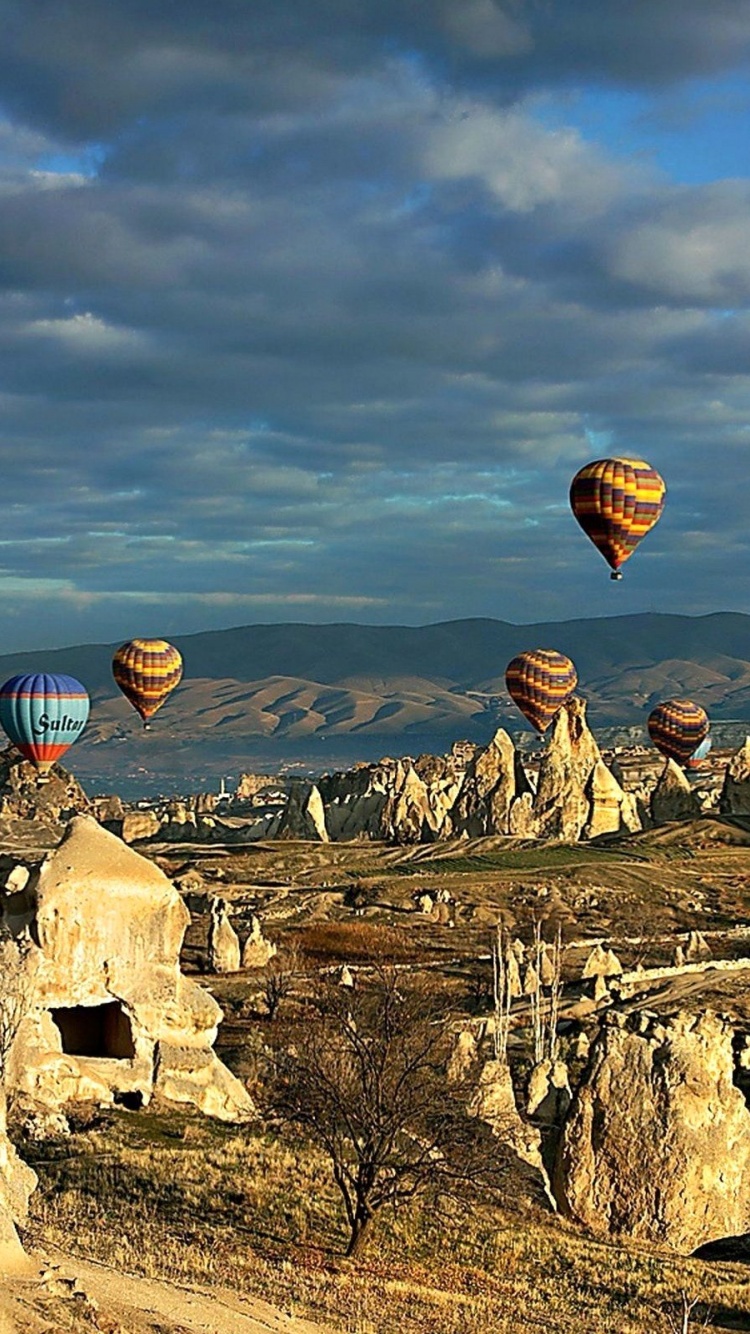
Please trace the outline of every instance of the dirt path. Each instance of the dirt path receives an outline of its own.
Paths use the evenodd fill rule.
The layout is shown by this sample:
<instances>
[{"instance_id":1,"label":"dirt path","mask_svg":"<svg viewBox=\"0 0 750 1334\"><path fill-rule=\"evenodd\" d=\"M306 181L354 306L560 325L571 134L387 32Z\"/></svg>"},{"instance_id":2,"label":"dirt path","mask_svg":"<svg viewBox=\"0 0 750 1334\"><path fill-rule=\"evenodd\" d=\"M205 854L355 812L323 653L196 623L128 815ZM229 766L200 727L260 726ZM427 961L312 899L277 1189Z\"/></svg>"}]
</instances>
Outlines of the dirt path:
<instances>
[{"instance_id":1,"label":"dirt path","mask_svg":"<svg viewBox=\"0 0 750 1334\"><path fill-rule=\"evenodd\" d=\"M194 1288L119 1272L103 1264L84 1260L50 1250L43 1256L35 1255L29 1276L0 1277L0 1334L75 1334L98 1331L104 1334L331 1334L327 1328L275 1309L258 1298L244 1297L228 1289Z\"/></svg>"}]
</instances>

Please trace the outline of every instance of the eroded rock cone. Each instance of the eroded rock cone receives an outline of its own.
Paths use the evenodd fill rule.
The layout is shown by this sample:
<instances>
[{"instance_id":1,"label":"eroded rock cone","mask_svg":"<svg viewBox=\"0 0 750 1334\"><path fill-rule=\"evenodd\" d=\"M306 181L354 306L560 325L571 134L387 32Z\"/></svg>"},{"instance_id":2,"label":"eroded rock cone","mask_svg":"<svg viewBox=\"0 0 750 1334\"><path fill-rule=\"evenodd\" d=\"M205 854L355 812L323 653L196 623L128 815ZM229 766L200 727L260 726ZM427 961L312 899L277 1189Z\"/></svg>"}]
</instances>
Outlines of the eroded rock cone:
<instances>
[{"instance_id":1,"label":"eroded rock cone","mask_svg":"<svg viewBox=\"0 0 750 1334\"><path fill-rule=\"evenodd\" d=\"M586 785L585 791L590 803L589 815L582 835L587 839L593 839L606 834L616 834L623 831L636 832L643 828L634 794L626 793L616 777L600 758L596 763Z\"/></svg>"},{"instance_id":2,"label":"eroded rock cone","mask_svg":"<svg viewBox=\"0 0 750 1334\"><path fill-rule=\"evenodd\" d=\"M468 767L456 802L450 816L454 833L466 833L469 838L495 834L506 834L510 832L510 810L516 798L532 791L517 751L508 733L502 728L497 730L488 746L475 754Z\"/></svg>"},{"instance_id":3,"label":"eroded rock cone","mask_svg":"<svg viewBox=\"0 0 750 1334\"><path fill-rule=\"evenodd\" d=\"M75 778L60 765L54 765L46 782L40 784L38 772L30 762L24 759L14 747L8 747L0 753L0 819L8 818L38 821L47 825L63 823L77 813L88 812L91 808L91 803L84 790Z\"/></svg>"},{"instance_id":4,"label":"eroded rock cone","mask_svg":"<svg viewBox=\"0 0 750 1334\"><path fill-rule=\"evenodd\" d=\"M684 772L674 760L668 758L651 796L650 806L652 819L656 824L696 818L701 814L701 806Z\"/></svg>"},{"instance_id":5,"label":"eroded rock cone","mask_svg":"<svg viewBox=\"0 0 750 1334\"><path fill-rule=\"evenodd\" d=\"M750 1231L750 1113L740 1089L734 1084L733 1031L728 1021L710 1012L698 1017L682 1013L663 1023L653 1016L609 1014L593 1047L585 1082L578 1088L566 1120L556 1162L553 1186L560 1208L601 1236L629 1236L666 1246L686 1256L707 1242Z\"/></svg>"},{"instance_id":6,"label":"eroded rock cone","mask_svg":"<svg viewBox=\"0 0 750 1334\"><path fill-rule=\"evenodd\" d=\"M719 813L733 815L750 815L750 736L748 736L743 745L730 760L726 770L719 802Z\"/></svg>"},{"instance_id":7,"label":"eroded rock cone","mask_svg":"<svg viewBox=\"0 0 750 1334\"><path fill-rule=\"evenodd\" d=\"M567 842L578 841L589 816L590 802L586 790L595 767L601 758L598 746L586 722L586 703L575 695L563 707L554 720L549 741L541 762L537 790L533 808L536 837Z\"/></svg>"},{"instance_id":8,"label":"eroded rock cone","mask_svg":"<svg viewBox=\"0 0 750 1334\"><path fill-rule=\"evenodd\" d=\"M319 789L315 784L295 783L291 789L275 837L282 839L301 839L328 842L329 837L326 825L323 802Z\"/></svg>"}]
</instances>

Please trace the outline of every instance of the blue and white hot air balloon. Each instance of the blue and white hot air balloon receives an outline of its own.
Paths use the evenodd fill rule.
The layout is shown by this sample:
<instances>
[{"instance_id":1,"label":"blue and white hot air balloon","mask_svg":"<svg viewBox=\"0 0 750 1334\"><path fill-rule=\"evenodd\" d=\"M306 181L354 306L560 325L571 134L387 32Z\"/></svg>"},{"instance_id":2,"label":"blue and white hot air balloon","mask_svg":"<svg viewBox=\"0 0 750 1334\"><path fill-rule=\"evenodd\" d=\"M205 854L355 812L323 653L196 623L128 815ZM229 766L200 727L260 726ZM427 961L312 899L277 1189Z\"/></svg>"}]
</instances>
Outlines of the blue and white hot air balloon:
<instances>
[{"instance_id":1,"label":"blue and white hot air balloon","mask_svg":"<svg viewBox=\"0 0 750 1334\"><path fill-rule=\"evenodd\" d=\"M63 674L31 673L12 676L0 689L0 724L20 753L35 766L41 776L45 776L83 731L89 715L90 703L86 689L74 678Z\"/></svg>"}]
</instances>

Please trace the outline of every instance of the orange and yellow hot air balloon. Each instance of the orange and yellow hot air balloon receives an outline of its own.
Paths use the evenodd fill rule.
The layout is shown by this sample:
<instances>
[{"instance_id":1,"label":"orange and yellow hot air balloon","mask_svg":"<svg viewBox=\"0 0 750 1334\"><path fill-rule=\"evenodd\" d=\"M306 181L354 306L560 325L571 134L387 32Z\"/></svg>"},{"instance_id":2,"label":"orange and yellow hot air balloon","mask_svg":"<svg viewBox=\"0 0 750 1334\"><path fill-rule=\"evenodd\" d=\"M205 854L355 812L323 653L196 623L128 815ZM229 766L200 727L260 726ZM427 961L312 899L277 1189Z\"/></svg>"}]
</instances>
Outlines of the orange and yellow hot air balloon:
<instances>
[{"instance_id":1,"label":"orange and yellow hot air balloon","mask_svg":"<svg viewBox=\"0 0 750 1334\"><path fill-rule=\"evenodd\" d=\"M182 678L183 666L181 655L175 647L163 639L134 639L123 644L114 654L112 668L115 681L120 689L144 721L144 726L148 728L149 720L163 704Z\"/></svg>"},{"instance_id":2,"label":"orange and yellow hot air balloon","mask_svg":"<svg viewBox=\"0 0 750 1334\"><path fill-rule=\"evenodd\" d=\"M649 714L647 725L650 738L661 753L683 766L689 766L709 734L710 722L707 714L701 706L688 699L671 699L658 704Z\"/></svg>"},{"instance_id":3,"label":"orange and yellow hot air balloon","mask_svg":"<svg viewBox=\"0 0 750 1334\"><path fill-rule=\"evenodd\" d=\"M585 533L596 546L610 566L612 579L621 579L620 567L631 555L641 540L657 522L663 510L667 487L658 472L643 460L617 457L593 461L581 469L573 479L570 489L570 501L574 516Z\"/></svg>"},{"instance_id":4,"label":"orange and yellow hot air balloon","mask_svg":"<svg viewBox=\"0 0 750 1334\"><path fill-rule=\"evenodd\" d=\"M519 709L538 732L543 733L575 690L577 683L577 673L573 662L565 655L553 650L537 649L524 651L511 660L507 667L505 676L508 692Z\"/></svg>"}]
</instances>

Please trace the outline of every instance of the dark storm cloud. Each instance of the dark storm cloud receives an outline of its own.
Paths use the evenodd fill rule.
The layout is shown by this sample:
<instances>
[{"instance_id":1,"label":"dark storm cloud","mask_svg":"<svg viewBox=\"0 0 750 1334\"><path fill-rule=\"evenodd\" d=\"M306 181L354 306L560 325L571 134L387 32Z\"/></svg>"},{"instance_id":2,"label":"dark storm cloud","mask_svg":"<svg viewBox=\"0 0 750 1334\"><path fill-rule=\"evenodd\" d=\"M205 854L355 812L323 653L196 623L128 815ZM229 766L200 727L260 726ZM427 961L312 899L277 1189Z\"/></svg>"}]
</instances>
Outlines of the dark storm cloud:
<instances>
[{"instance_id":1,"label":"dark storm cloud","mask_svg":"<svg viewBox=\"0 0 750 1334\"><path fill-rule=\"evenodd\" d=\"M605 569L567 513L568 478L591 455L639 450L669 477L671 505L617 603L622 611L680 601L673 609L708 610L745 604L739 573L748 543L741 496L750 391L747 357L747 180L678 186L641 161L612 156L571 129L550 129L537 114L536 94L573 81L657 88L735 68L748 54L750 15L743 4L493 3L489 0L358 3L135 3L1 4L5 31L0 70L6 120L0 124L0 431L15 464L5 474L0 599L21 641L126 634L132 615L154 615L148 633L259 619L429 620L462 613L526 619L612 610Z\"/></svg>"},{"instance_id":2,"label":"dark storm cloud","mask_svg":"<svg viewBox=\"0 0 750 1334\"><path fill-rule=\"evenodd\" d=\"M6 105L16 114L65 133L71 139L109 138L130 127L135 118L180 116L187 103L196 109L217 108L224 113L315 107L328 98L335 82L373 69L388 51L417 55L452 81L471 82L504 99L526 88L582 79L658 85L736 67L750 53L750 15L742 0L656 0L624 6L620 0L523 1L456 0L323 0L314 6L305 0L217 0L208 6L201 0L122 0L104 5L97 0L73 0L62 6L54 0L6 0L1 8L4 38L0 74Z\"/></svg>"}]
</instances>

